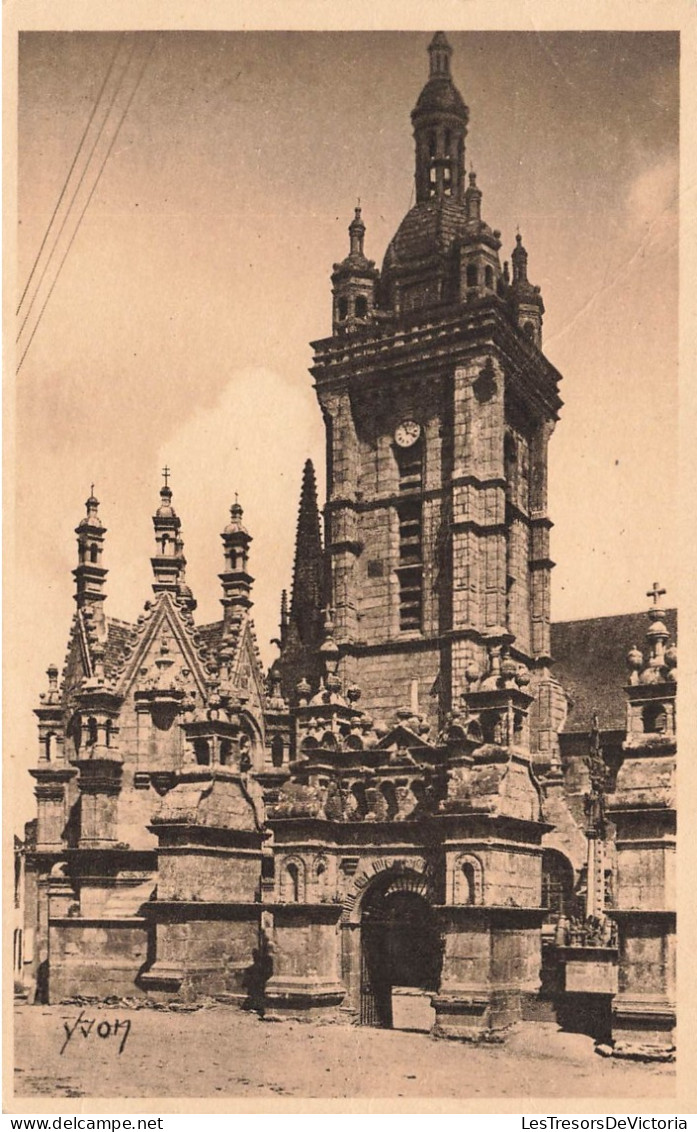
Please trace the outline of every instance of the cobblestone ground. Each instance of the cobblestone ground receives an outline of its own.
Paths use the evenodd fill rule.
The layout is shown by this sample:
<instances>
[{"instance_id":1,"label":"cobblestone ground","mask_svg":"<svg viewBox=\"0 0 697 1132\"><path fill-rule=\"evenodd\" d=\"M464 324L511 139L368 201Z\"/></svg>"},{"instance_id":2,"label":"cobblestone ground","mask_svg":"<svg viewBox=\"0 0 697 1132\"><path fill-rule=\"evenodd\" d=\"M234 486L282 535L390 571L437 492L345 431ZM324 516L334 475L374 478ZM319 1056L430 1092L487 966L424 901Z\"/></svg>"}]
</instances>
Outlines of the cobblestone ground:
<instances>
[{"instance_id":1,"label":"cobblestone ground","mask_svg":"<svg viewBox=\"0 0 697 1132\"><path fill-rule=\"evenodd\" d=\"M16 1096L127 1098L163 1096L271 1098L420 1097L464 1098L615 1098L619 1100L672 1097L675 1091L674 1066L605 1059L594 1053L592 1041L584 1036L560 1032L553 1023L525 1023L504 1045L474 1046L457 1042L435 1041L425 1033L294 1022L270 1023L231 1007L215 1006L190 1013L98 1007L22 1005L16 1009ZM61 1054L66 1038L64 1023L73 1028L82 1008L83 1018L96 1020L85 1036L78 1026Z\"/></svg>"}]
</instances>

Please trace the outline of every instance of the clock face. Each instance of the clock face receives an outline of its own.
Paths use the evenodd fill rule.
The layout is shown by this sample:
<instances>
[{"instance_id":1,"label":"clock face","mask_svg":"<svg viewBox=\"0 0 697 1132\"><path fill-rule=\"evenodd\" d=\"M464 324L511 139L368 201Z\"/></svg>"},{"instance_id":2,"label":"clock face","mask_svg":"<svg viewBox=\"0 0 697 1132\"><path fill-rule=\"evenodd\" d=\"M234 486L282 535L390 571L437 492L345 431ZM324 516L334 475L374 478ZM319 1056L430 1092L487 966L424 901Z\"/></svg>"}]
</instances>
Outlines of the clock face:
<instances>
[{"instance_id":1,"label":"clock face","mask_svg":"<svg viewBox=\"0 0 697 1132\"><path fill-rule=\"evenodd\" d=\"M395 441L398 446L405 448L412 446L419 438L421 434L421 426L416 422L412 420L404 420L397 428L395 432Z\"/></svg>"}]
</instances>

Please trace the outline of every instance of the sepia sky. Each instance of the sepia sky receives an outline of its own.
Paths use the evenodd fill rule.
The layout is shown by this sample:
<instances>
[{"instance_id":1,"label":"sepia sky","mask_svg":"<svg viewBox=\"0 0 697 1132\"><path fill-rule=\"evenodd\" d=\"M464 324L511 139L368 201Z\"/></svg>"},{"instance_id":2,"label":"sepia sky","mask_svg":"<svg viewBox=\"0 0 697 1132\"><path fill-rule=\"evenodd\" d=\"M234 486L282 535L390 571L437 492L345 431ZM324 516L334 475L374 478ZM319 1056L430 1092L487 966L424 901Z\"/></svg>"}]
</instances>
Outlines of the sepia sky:
<instances>
[{"instance_id":1,"label":"sepia sky","mask_svg":"<svg viewBox=\"0 0 697 1132\"><path fill-rule=\"evenodd\" d=\"M290 585L294 531L303 461L313 456L323 491L323 430L309 375L310 341L331 332L331 265L348 253L347 227L359 196L367 228L366 252L380 264L387 244L413 200L413 145L409 115L427 75L429 33L254 33L167 32L160 34L17 378L14 406L16 470L11 554L23 594L12 612L14 691L6 715L6 745L27 765L35 756L33 708L50 661L62 666L73 604L74 531L93 480L107 534L108 614L134 620L151 591L152 514L167 462L201 623L220 616L221 531L237 491L251 535L256 623L264 660L272 660L281 588ZM502 231L502 258L509 258L518 224L529 253L529 274L546 301L543 350L561 372L564 409L550 448L554 620L642 609L654 578L675 594L678 560L676 531L678 38L674 33L453 32L453 76L471 112L466 159L477 171L486 222ZM25 33L19 56L18 296L22 291L120 37L101 33Z\"/></svg>"}]
</instances>

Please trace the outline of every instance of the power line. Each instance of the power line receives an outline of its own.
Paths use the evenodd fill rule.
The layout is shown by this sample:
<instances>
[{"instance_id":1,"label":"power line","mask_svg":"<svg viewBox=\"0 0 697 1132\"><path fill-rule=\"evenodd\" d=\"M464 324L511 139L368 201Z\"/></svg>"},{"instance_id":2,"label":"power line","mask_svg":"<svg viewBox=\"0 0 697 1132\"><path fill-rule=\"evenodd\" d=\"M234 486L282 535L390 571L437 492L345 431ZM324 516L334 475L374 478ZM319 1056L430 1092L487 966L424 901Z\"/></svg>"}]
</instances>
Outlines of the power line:
<instances>
[{"instance_id":1,"label":"power line","mask_svg":"<svg viewBox=\"0 0 697 1132\"><path fill-rule=\"evenodd\" d=\"M113 94L105 116L99 128L96 138L60 226L59 230L42 270L30 302L18 331L16 341L19 341L30 314L59 242L72 211L73 206L84 180L117 98L121 91L126 76L135 52L136 46L135 42L132 50L120 79Z\"/></svg>"},{"instance_id":2,"label":"power line","mask_svg":"<svg viewBox=\"0 0 697 1132\"><path fill-rule=\"evenodd\" d=\"M20 298L16 313L18 315L28 290L47 241L50 231L60 207L86 138L95 116L110 77L113 71L117 58L125 37L125 32L119 41L86 125L73 160L54 209L24 289Z\"/></svg>"},{"instance_id":3,"label":"power line","mask_svg":"<svg viewBox=\"0 0 697 1132\"><path fill-rule=\"evenodd\" d=\"M26 347L17 366L18 373L29 350L43 315L57 282L64 264L79 230L80 225L90 203L129 109L142 80L148 63L158 40L155 39L145 59L135 85L129 97L94 183L80 215L75 229L72 235L45 300L42 306Z\"/></svg>"}]
</instances>

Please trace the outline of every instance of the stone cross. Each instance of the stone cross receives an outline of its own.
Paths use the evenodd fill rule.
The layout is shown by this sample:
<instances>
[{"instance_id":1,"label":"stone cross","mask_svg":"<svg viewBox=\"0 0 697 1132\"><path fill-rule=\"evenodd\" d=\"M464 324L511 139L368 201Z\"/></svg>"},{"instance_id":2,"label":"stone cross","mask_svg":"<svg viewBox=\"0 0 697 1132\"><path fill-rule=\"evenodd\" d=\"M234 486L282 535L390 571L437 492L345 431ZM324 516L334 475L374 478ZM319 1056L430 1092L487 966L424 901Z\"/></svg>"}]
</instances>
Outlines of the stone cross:
<instances>
[{"instance_id":1,"label":"stone cross","mask_svg":"<svg viewBox=\"0 0 697 1132\"><path fill-rule=\"evenodd\" d=\"M666 590L658 587L660 583L654 582L651 590L647 592L646 596L654 598L653 599L654 608L658 606L658 599L666 594Z\"/></svg>"}]
</instances>

